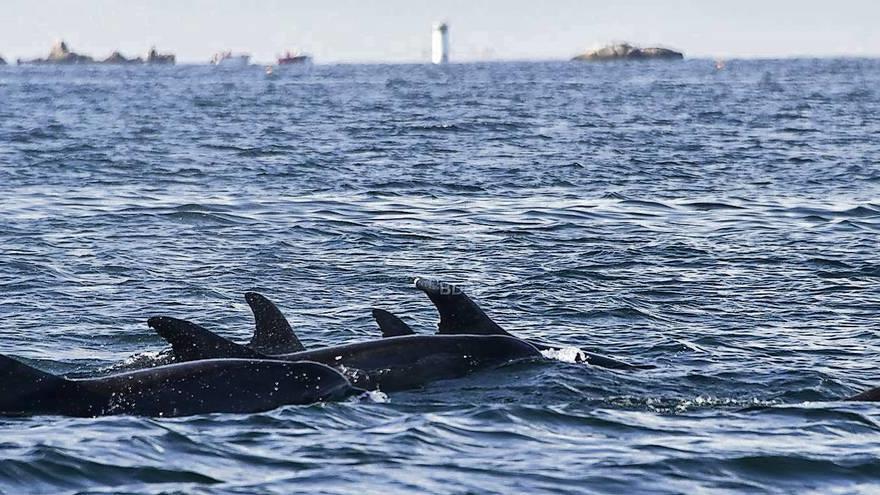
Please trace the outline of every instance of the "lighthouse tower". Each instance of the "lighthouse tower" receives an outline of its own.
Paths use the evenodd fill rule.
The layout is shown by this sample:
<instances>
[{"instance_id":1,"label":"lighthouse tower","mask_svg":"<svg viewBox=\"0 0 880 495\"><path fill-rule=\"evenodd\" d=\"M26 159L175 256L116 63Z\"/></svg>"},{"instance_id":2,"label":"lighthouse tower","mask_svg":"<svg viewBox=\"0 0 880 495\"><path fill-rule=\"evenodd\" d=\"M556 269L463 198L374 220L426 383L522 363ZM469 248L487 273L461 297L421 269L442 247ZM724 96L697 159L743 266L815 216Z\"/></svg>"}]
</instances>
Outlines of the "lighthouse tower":
<instances>
[{"instance_id":1,"label":"lighthouse tower","mask_svg":"<svg viewBox=\"0 0 880 495\"><path fill-rule=\"evenodd\" d=\"M449 29L446 23L441 22L433 24L432 39L432 63L437 64L445 64L449 62Z\"/></svg>"}]
</instances>

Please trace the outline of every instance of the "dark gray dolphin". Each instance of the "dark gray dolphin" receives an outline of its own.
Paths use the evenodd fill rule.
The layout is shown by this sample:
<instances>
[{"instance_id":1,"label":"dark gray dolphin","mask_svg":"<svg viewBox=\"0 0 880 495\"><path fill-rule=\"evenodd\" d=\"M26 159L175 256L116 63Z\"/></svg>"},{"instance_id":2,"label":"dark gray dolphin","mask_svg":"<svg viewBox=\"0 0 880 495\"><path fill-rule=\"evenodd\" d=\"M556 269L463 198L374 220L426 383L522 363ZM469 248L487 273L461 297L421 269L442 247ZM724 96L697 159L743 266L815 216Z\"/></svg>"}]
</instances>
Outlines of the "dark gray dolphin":
<instances>
[{"instance_id":1,"label":"dark gray dolphin","mask_svg":"<svg viewBox=\"0 0 880 495\"><path fill-rule=\"evenodd\" d=\"M0 355L0 415L58 415L88 417L121 414L148 416L180 416L220 412L231 413L251 413L269 410L285 405L303 405L321 401L338 400L363 391L353 387L347 379L335 369L319 363L269 360L217 359L175 364L103 377L86 379L70 379L43 372L9 357Z\"/></svg>"},{"instance_id":2,"label":"dark gray dolphin","mask_svg":"<svg viewBox=\"0 0 880 495\"><path fill-rule=\"evenodd\" d=\"M437 281L417 278L413 280L416 287L426 293L439 312L440 318L438 325L438 334L445 335L477 334L484 335L501 335L512 336L491 319L483 310L460 289L453 284ZM649 365L633 365L615 359L581 350L577 357L577 361L584 361L595 366L616 369L648 369L654 367ZM562 346L529 340L530 343L540 350L558 349Z\"/></svg>"},{"instance_id":3,"label":"dark gray dolphin","mask_svg":"<svg viewBox=\"0 0 880 495\"><path fill-rule=\"evenodd\" d=\"M248 349L253 349L255 353L247 354L240 351L229 355L246 358L253 358L270 354L279 354L290 353L305 350L303 346L294 332L291 326L277 306L267 298L256 292L246 292L244 296L254 315L255 327L251 340L246 345ZM163 351L157 356L140 355L135 361L117 366L125 370L141 369L147 367L171 363L178 359Z\"/></svg>"},{"instance_id":4,"label":"dark gray dolphin","mask_svg":"<svg viewBox=\"0 0 880 495\"><path fill-rule=\"evenodd\" d=\"M880 401L880 386L872 389L865 391L851 397L844 399L846 401L858 401L871 402Z\"/></svg>"},{"instance_id":5,"label":"dark gray dolphin","mask_svg":"<svg viewBox=\"0 0 880 495\"><path fill-rule=\"evenodd\" d=\"M378 325L382 333L383 337L393 337L409 335L414 335L415 333L408 325L395 315L383 309L373 309L372 314Z\"/></svg>"},{"instance_id":6,"label":"dark gray dolphin","mask_svg":"<svg viewBox=\"0 0 880 495\"><path fill-rule=\"evenodd\" d=\"M256 292L246 292L245 299L253 313L255 320L255 332L251 341L249 347L259 352L267 354L277 354L297 352L305 349L297 337L283 314L272 301Z\"/></svg>"},{"instance_id":7,"label":"dark gray dolphin","mask_svg":"<svg viewBox=\"0 0 880 495\"><path fill-rule=\"evenodd\" d=\"M277 355L264 355L252 349L229 340L191 322L169 317L152 317L147 324L172 345L172 351L176 359L182 361L202 359L233 358L258 359L263 358L296 361L312 361L338 367L357 387L394 391L412 388L432 381L461 377L476 371L500 366L515 361L542 358L540 352L529 343L512 337L499 335L417 336L403 336Z\"/></svg>"}]
</instances>

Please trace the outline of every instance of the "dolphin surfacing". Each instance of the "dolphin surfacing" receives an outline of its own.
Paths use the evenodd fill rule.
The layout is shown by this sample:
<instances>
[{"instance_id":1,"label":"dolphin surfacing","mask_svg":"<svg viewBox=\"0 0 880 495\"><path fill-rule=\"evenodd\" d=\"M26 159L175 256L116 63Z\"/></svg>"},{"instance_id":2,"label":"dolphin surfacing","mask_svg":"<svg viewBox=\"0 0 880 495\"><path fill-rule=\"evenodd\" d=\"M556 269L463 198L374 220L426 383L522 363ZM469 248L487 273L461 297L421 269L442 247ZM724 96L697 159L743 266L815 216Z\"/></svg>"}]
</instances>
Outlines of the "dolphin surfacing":
<instances>
[{"instance_id":1,"label":"dolphin surfacing","mask_svg":"<svg viewBox=\"0 0 880 495\"><path fill-rule=\"evenodd\" d=\"M269 360L232 359L197 361L163 366L98 378L70 379L40 371L8 356L0 355L0 415L55 415L90 417L123 414L160 417L182 416L210 413L251 413L265 411L286 405L301 405L341 399L360 392L341 374L333 368L318 363Z\"/></svg>"},{"instance_id":2,"label":"dolphin surfacing","mask_svg":"<svg viewBox=\"0 0 880 495\"><path fill-rule=\"evenodd\" d=\"M382 333L383 337L393 337L409 335L414 335L415 333L409 326L398 317L389 311L377 308L372 310L372 315L377 323Z\"/></svg>"},{"instance_id":3,"label":"dolphin surfacing","mask_svg":"<svg viewBox=\"0 0 880 495\"><path fill-rule=\"evenodd\" d=\"M444 282L419 278L414 278L415 287L425 292L439 313L438 334L445 335L477 334L484 335L512 335L491 319L482 308L478 305L457 286ZM588 362L590 365L613 369L622 369L629 370L654 368L650 365L635 365L605 356L581 350L576 360ZM530 340L528 341L540 350L547 350L557 349L561 347Z\"/></svg>"},{"instance_id":4,"label":"dolphin surfacing","mask_svg":"<svg viewBox=\"0 0 880 495\"><path fill-rule=\"evenodd\" d=\"M408 335L284 354L262 355L257 353L256 358L291 361L311 361L336 367L343 371L355 387L370 389L380 389L387 392L413 388L432 381L461 377L476 371L501 366L510 362L543 358L540 352L529 343L512 337L496 335L440 335L426 336ZM243 355L252 356L255 351L224 338L194 323L170 317L152 317L147 323L171 345L175 359L179 361L228 358Z\"/></svg>"},{"instance_id":5,"label":"dolphin surfacing","mask_svg":"<svg viewBox=\"0 0 880 495\"><path fill-rule=\"evenodd\" d=\"M880 402L880 387L875 387L877 388L870 389L853 396L844 399L844 401L874 402Z\"/></svg>"},{"instance_id":6,"label":"dolphin surfacing","mask_svg":"<svg viewBox=\"0 0 880 495\"><path fill-rule=\"evenodd\" d=\"M305 350L286 318L276 305L266 297L256 292L246 292L245 299L252 311L255 321L255 333L248 346L255 351L270 354L278 354L295 352Z\"/></svg>"}]
</instances>

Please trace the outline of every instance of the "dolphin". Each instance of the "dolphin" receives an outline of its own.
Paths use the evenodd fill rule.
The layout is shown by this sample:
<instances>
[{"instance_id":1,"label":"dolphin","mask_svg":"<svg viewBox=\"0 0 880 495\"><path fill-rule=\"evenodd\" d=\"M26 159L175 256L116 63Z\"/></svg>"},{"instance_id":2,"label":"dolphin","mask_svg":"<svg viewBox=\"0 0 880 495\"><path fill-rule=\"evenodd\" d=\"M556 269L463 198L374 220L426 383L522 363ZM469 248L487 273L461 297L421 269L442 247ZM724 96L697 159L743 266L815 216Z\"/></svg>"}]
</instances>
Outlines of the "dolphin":
<instances>
[{"instance_id":1,"label":"dolphin","mask_svg":"<svg viewBox=\"0 0 880 495\"><path fill-rule=\"evenodd\" d=\"M72 379L43 372L5 355L0 355L0 415L57 415L87 417L123 414L143 416L166 417L213 413L249 413L265 411L286 405L302 405L325 401L339 400L364 391L353 387L345 377L333 368L319 363L269 360L223 359L174 364L97 378Z\"/></svg>"},{"instance_id":2,"label":"dolphin","mask_svg":"<svg viewBox=\"0 0 880 495\"><path fill-rule=\"evenodd\" d=\"M441 320L438 326L438 333L442 335L503 335L516 338L496 324L479 306L457 287L451 284L415 278L415 286L426 292L440 314ZM257 292L246 292L245 298L252 310L255 320L255 334L248 347L266 354L281 354L305 350L283 314L272 301ZM416 335L412 328L391 312L374 307L372 314L384 338ZM580 351L575 358L580 362L587 361L591 364L602 367L621 369L644 369L653 367L632 365L621 361L596 354ZM528 341L539 350L559 349L560 347L533 341ZM286 343L276 347L258 344L271 339ZM289 342L295 343L292 347Z\"/></svg>"},{"instance_id":3,"label":"dolphin","mask_svg":"<svg viewBox=\"0 0 880 495\"><path fill-rule=\"evenodd\" d=\"M447 335L423 336L409 335L281 354L264 354L244 345L236 343L192 322L170 317L162 316L149 318L148 325L171 344L175 359L182 362L207 359L231 358L248 359L267 359L291 361L312 361L336 367L358 388L396 391L416 387L432 381L461 377L479 370L496 367L515 361L541 359L543 355L532 345L514 337L499 335Z\"/></svg>"},{"instance_id":4,"label":"dolphin","mask_svg":"<svg viewBox=\"0 0 880 495\"><path fill-rule=\"evenodd\" d=\"M305 350L289 323L283 314L272 301L256 292L245 292L245 299L252 310L255 320L255 331L252 339L247 346L261 353L270 354L280 354L296 352Z\"/></svg>"},{"instance_id":5,"label":"dolphin","mask_svg":"<svg viewBox=\"0 0 880 495\"><path fill-rule=\"evenodd\" d=\"M880 402L880 386L872 389L868 390L847 398L843 401L852 401L875 402Z\"/></svg>"},{"instance_id":6,"label":"dolphin","mask_svg":"<svg viewBox=\"0 0 880 495\"><path fill-rule=\"evenodd\" d=\"M305 349L294 332L291 326L276 305L270 300L255 292L248 292L243 295L255 315L256 326L251 340L245 346L256 351L260 355L290 353L300 351ZM177 360L170 350L164 350L156 354L138 354L126 362L114 365L112 369L118 371L129 371L173 363ZM71 376L79 377L80 373L75 373Z\"/></svg>"},{"instance_id":7,"label":"dolphin","mask_svg":"<svg viewBox=\"0 0 880 495\"><path fill-rule=\"evenodd\" d=\"M383 337L393 337L409 335L414 335L415 333L408 325L395 315L383 309L372 309L372 315L376 321L382 333Z\"/></svg>"},{"instance_id":8,"label":"dolphin","mask_svg":"<svg viewBox=\"0 0 880 495\"><path fill-rule=\"evenodd\" d=\"M457 286L442 282L416 278L414 282L415 287L425 292L437 308L441 318L438 328L438 334L445 335L481 334L494 335L511 335L496 323L471 299ZM269 299L255 292L248 292L245 296L253 311L256 323L254 339L249 346L253 347L258 334L271 335L278 332L277 328L286 328L294 340L297 339L283 314ZM388 311L376 308L372 310L372 314L385 338L417 335L412 328L399 317ZM620 361L581 350L577 357L579 361L585 361L597 366L621 369L648 369L654 367L649 365L631 365ZM880 386L843 399L845 401L880 402ZM527 341L540 350L557 349L561 347L534 341Z\"/></svg>"},{"instance_id":9,"label":"dolphin","mask_svg":"<svg viewBox=\"0 0 880 495\"><path fill-rule=\"evenodd\" d=\"M464 334L483 335L500 335L513 336L495 322L469 297L459 287L445 282L416 278L414 282L415 287L425 292L440 314L437 333L441 335L460 335ZM580 350L575 360L596 366L614 369L651 369L652 365L633 365L622 361L586 351ZM405 335L414 333L403 321L386 311L376 309L373 314L383 334ZM532 340L526 340L541 351L557 349L563 347Z\"/></svg>"}]
</instances>

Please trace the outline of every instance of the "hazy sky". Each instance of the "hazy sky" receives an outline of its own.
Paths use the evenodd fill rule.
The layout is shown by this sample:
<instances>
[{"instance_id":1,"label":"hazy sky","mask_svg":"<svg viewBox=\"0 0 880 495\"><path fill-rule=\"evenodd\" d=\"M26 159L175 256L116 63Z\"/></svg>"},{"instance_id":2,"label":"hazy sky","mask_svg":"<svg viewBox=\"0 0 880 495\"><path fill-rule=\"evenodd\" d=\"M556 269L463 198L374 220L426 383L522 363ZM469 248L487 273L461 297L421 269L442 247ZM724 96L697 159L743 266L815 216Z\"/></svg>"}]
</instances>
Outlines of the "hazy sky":
<instances>
[{"instance_id":1,"label":"hazy sky","mask_svg":"<svg viewBox=\"0 0 880 495\"><path fill-rule=\"evenodd\" d=\"M523 60L567 59L584 49L617 39L645 45L659 44L683 50L690 57L765 57L807 55L824 56L833 55L880 56L880 2L873 0L803 1L785 0L684 0L660 2L645 0L552 0L538 1L516 0L325 0L321 1L273 0L1 0L0 5L0 55L8 58L45 56L53 41L64 38L73 50L102 58L117 48L127 55L142 54L154 43L162 51L175 52L181 62L206 62L214 52L226 49L251 53L257 61L270 61L287 47L299 47L315 56L317 62L392 62L425 61L429 58L431 22L449 20L452 60L518 59Z\"/></svg>"}]
</instances>

